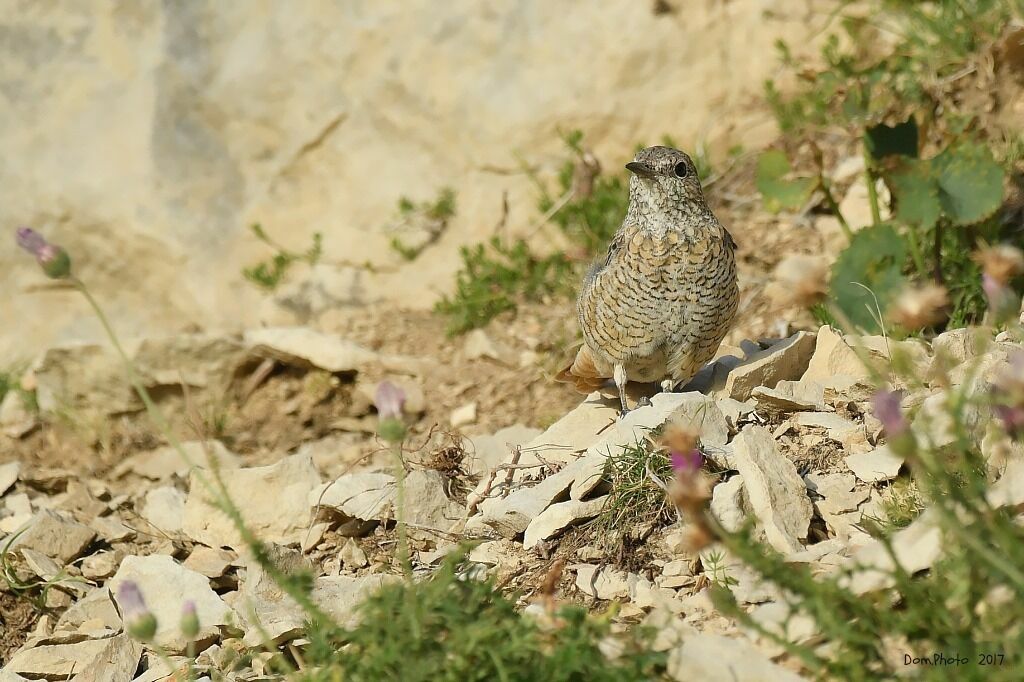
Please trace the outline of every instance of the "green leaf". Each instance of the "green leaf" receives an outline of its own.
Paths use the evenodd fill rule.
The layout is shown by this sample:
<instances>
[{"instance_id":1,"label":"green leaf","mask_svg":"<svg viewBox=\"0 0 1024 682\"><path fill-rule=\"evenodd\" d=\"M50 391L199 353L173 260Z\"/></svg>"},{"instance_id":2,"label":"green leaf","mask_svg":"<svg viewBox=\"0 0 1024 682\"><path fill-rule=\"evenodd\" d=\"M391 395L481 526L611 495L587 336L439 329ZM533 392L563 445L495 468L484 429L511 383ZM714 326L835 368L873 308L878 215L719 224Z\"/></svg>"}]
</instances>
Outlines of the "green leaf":
<instances>
[{"instance_id":1,"label":"green leaf","mask_svg":"<svg viewBox=\"0 0 1024 682\"><path fill-rule=\"evenodd\" d=\"M756 182L767 209L774 213L784 209L789 210L798 210L808 199L815 186L815 180L811 178L799 178L788 180L784 179L791 171L791 165L783 152L776 150L770 150L759 156Z\"/></svg>"},{"instance_id":2,"label":"green leaf","mask_svg":"<svg viewBox=\"0 0 1024 682\"><path fill-rule=\"evenodd\" d=\"M830 288L833 301L853 324L871 333L882 331L878 321L879 307L883 315L889 302L903 285L902 266L906 257L907 249L903 239L891 224L883 223L856 232L848 247L842 252L833 267Z\"/></svg>"},{"instance_id":3,"label":"green leaf","mask_svg":"<svg viewBox=\"0 0 1024 682\"><path fill-rule=\"evenodd\" d=\"M981 144L965 143L948 148L932 160L937 178L942 208L955 225L969 225L987 219L1001 206L1003 197L1003 170L995 160L989 148Z\"/></svg>"},{"instance_id":4,"label":"green leaf","mask_svg":"<svg viewBox=\"0 0 1024 682\"><path fill-rule=\"evenodd\" d=\"M900 221L918 226L925 229L930 229L938 219L942 211L939 186L930 161L907 158L902 158L885 176L886 181L895 200L896 216Z\"/></svg>"},{"instance_id":5,"label":"green leaf","mask_svg":"<svg viewBox=\"0 0 1024 682\"><path fill-rule=\"evenodd\" d=\"M865 146L872 158L878 160L891 156L900 155L914 158L918 156L919 135L916 120L911 116L907 121L892 126L881 124L867 128L864 137Z\"/></svg>"}]
</instances>

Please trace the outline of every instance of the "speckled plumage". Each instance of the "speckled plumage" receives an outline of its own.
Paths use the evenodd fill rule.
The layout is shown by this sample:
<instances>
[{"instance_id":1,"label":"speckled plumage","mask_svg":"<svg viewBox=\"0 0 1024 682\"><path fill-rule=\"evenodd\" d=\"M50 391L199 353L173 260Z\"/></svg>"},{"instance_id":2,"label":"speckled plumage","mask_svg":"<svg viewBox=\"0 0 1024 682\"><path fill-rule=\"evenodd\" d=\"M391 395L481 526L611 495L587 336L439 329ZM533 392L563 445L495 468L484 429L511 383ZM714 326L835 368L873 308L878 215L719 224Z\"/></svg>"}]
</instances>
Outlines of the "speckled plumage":
<instances>
[{"instance_id":1,"label":"speckled plumage","mask_svg":"<svg viewBox=\"0 0 1024 682\"><path fill-rule=\"evenodd\" d=\"M581 392L595 389L612 377L618 386L625 411L625 380L644 382L663 381L676 385L689 380L714 354L733 321L739 302L733 239L706 205L693 162L686 154L671 148L658 146L641 150L627 167L632 171L629 207L623 224L611 241L606 259L593 265L585 280L576 306L584 341L571 367L559 374L561 380L572 381Z\"/></svg>"}]
</instances>

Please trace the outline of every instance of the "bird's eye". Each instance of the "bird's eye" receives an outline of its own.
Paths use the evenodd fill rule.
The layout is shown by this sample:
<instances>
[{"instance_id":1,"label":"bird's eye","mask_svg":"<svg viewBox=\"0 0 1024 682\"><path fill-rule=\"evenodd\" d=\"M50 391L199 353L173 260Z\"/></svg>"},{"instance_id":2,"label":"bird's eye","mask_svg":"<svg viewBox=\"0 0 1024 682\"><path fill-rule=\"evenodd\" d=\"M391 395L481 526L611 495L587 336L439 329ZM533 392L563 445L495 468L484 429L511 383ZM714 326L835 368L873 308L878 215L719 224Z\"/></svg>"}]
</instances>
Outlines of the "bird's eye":
<instances>
[{"instance_id":1,"label":"bird's eye","mask_svg":"<svg viewBox=\"0 0 1024 682\"><path fill-rule=\"evenodd\" d=\"M689 174L689 170L688 165L684 162L680 162L675 165L674 169L674 173L676 177L681 178L685 178Z\"/></svg>"}]
</instances>

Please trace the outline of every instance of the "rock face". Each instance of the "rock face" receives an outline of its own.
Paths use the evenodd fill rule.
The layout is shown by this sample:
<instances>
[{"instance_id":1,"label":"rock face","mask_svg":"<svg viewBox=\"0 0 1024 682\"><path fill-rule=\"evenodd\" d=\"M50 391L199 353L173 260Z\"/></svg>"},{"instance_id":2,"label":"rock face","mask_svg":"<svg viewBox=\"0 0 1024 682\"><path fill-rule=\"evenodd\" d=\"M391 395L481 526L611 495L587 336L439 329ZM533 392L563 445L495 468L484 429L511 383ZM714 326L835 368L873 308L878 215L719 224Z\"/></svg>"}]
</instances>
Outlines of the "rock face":
<instances>
[{"instance_id":1,"label":"rock face","mask_svg":"<svg viewBox=\"0 0 1024 682\"><path fill-rule=\"evenodd\" d=\"M571 16L544 0L496 2L485 9L465 0L438 9L434 1L414 0L398 4L329 3L294 6L223 3L168 3L19 5L2 13L0 31L21 38L0 43L5 98L0 103L0 150L18 162L0 167L0 225L34 224L70 249L78 271L108 303L121 332L178 328L190 321L213 327L255 323L263 293L241 283L241 269L273 254L246 229L256 221L293 251L308 248L313 230L322 230L327 272L318 275L334 306L391 298L426 307L438 293L422 281L445 284L459 264L457 245L485 238L500 210L503 189L524 226L520 206L533 206L534 189L525 174L508 175L518 156L554 165L559 129L582 128L608 167L619 167L639 140L698 132L713 146L756 147L774 133L769 112L748 105L776 64L767 55L776 39L799 40L808 33L802 0L784 0L765 15L762 0L701 4L684 12L654 14L649 3L621 0L577 6ZM18 320L45 304L52 324L30 325L0 340L0 356L22 355L51 342L99 333L74 294L60 291L22 295L23 285L39 280L33 262L6 248L0 256L0 308ZM434 256L400 267L383 227L394 215L399 196L426 199L450 183L458 195L458 213ZM388 266L372 273L328 264L339 260ZM695 91L714 106L689 106ZM642 107L630 106L650 92L660 93Z\"/></svg>"}]
</instances>

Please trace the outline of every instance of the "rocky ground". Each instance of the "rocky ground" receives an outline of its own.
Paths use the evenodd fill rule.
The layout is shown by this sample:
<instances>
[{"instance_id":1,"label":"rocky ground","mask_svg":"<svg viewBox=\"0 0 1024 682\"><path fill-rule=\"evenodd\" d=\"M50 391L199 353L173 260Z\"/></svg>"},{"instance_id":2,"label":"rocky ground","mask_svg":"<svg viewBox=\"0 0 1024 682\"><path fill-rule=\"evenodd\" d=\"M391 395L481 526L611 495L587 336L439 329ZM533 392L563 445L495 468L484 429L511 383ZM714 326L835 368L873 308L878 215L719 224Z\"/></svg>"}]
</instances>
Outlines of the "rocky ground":
<instances>
[{"instance_id":1,"label":"rocky ground","mask_svg":"<svg viewBox=\"0 0 1024 682\"><path fill-rule=\"evenodd\" d=\"M397 576L394 527L396 495L393 458L377 437L373 392L384 378L403 388L411 433L405 444L407 514L416 575L426 575L463 539L479 542L468 558L529 600L557 562L565 565L556 597L593 606L619 601L618 621L658 626L657 646L672 650L669 673L679 680L702 670L708 679L797 679L798 664L777 647L716 612L705 591L710 582L727 585L758 622L774 627L786 621L795 642L814 639L813 623L789 619L779 591L716 546L690 552L686 531L666 509L634 509L609 543L603 518L616 494L608 464L634 448L654 449L651 437L669 423L696 427L715 483L710 508L727 529L754 517L764 543L823 574L857 563L851 590L881 590L890 557L864 526L890 513L903 461L881 441L881 425L868 408L869 376L852 346L859 346L880 363L899 353L928 378L937 348L963 362L974 352L967 330L950 331L928 342L844 337L827 327L724 349L682 393L660 394L619 421L611 394L578 398L537 378L537 343L477 332L460 341L455 365L409 353L388 352L306 327L258 329L239 336L186 335L142 340L127 347L142 380L167 412L197 470L154 436L111 351L101 346L71 346L46 350L2 404L5 463L0 465L0 532L4 537L2 679L118 679L161 680L171 675L166 663L123 633L117 585L137 582L161 625L155 639L182 665L186 648L177 626L183 602L194 601L201 625L194 665L199 672L238 680L267 679L264 653L236 670L238 656L265 641L302 656L304 615L249 555L231 522L213 506L201 481L214 462L250 528L271 544L282 565L304 565L314 572L313 598L343 624L353 623L353 608L367 593ZM929 566L941 550L927 513L897 534L894 544L915 571ZM996 344L981 364L988 372L1006 357L1012 343ZM1004 504L1016 504L1017 468L1004 474ZM941 389L937 385L910 393L909 403L927 405ZM25 410L22 397L31 388L40 412Z\"/></svg>"}]
</instances>

